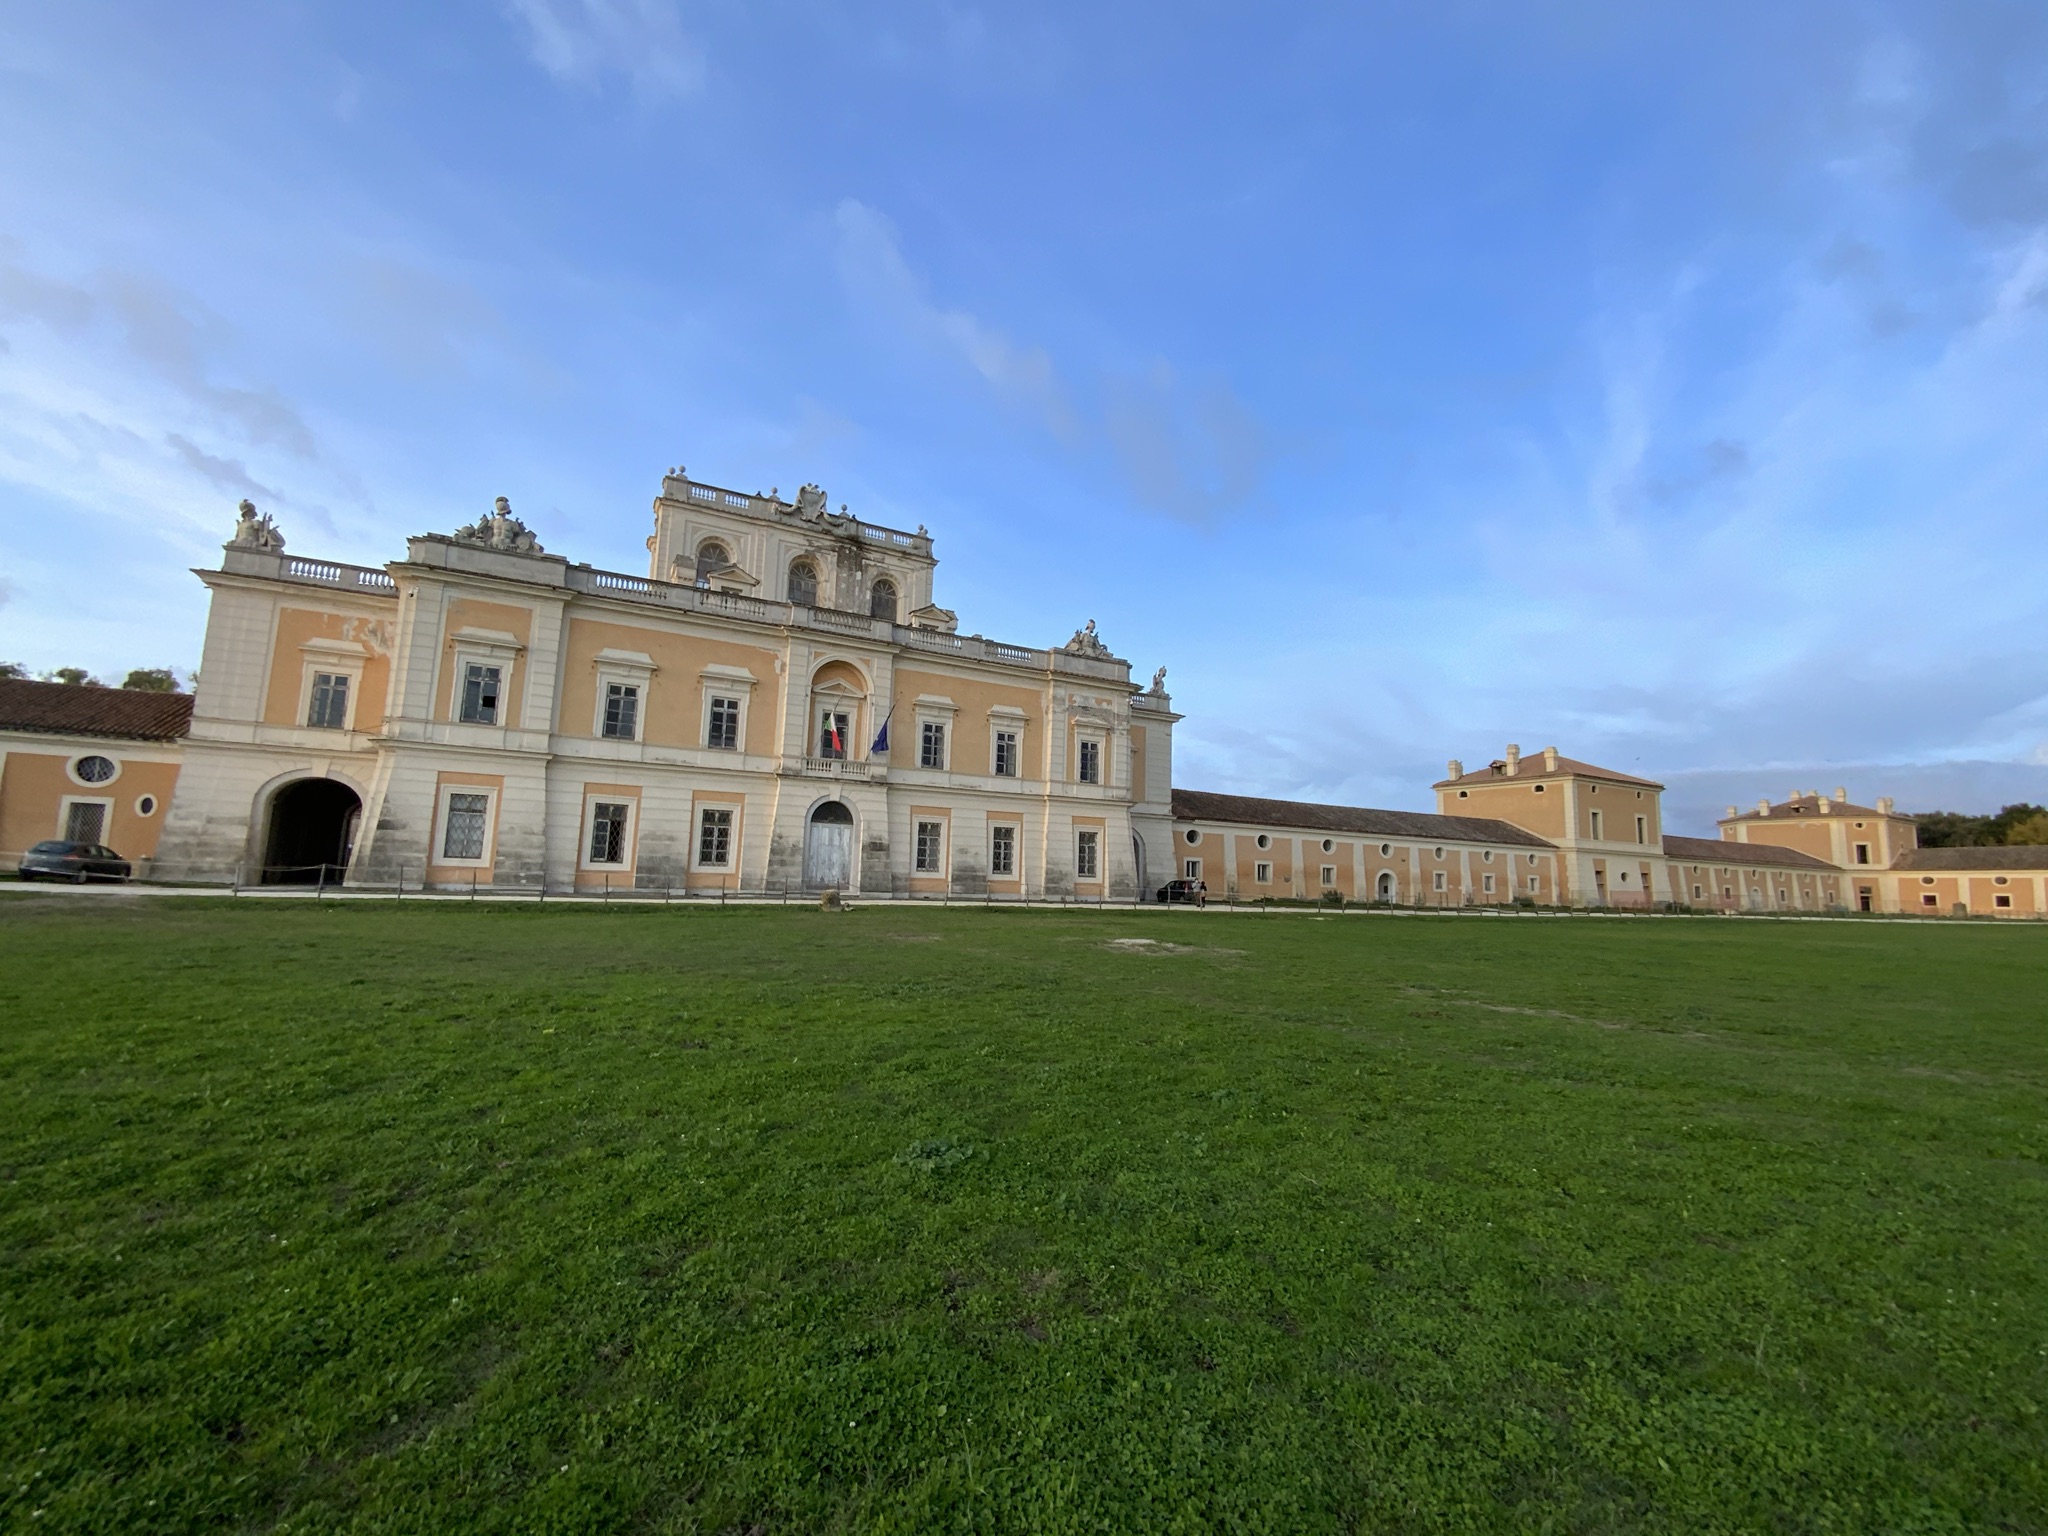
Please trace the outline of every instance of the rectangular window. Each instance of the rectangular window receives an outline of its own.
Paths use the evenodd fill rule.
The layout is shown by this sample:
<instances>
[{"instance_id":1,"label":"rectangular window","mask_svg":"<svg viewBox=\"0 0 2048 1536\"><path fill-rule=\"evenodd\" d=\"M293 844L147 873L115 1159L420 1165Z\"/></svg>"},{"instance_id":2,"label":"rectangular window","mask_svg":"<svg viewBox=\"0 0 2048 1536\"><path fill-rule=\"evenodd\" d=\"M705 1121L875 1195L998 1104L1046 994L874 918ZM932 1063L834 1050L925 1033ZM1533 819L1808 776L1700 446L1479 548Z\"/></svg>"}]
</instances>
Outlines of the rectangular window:
<instances>
[{"instance_id":1,"label":"rectangular window","mask_svg":"<svg viewBox=\"0 0 2048 1536\"><path fill-rule=\"evenodd\" d=\"M1541 887L1541 883L1540 876L1534 875L1527 876L1527 886L1529 891L1534 892L1539 891Z\"/></svg>"},{"instance_id":2,"label":"rectangular window","mask_svg":"<svg viewBox=\"0 0 2048 1536\"><path fill-rule=\"evenodd\" d=\"M103 835L107 806L102 802L75 802L69 805L66 820L66 841L98 845Z\"/></svg>"},{"instance_id":3,"label":"rectangular window","mask_svg":"<svg viewBox=\"0 0 2048 1536\"><path fill-rule=\"evenodd\" d=\"M920 821L916 824L914 869L918 874L943 873L943 823L936 821Z\"/></svg>"},{"instance_id":4,"label":"rectangular window","mask_svg":"<svg viewBox=\"0 0 2048 1536\"><path fill-rule=\"evenodd\" d=\"M2001 893L1994 895L1994 907L2003 909L2012 907L2012 898L2010 894Z\"/></svg>"},{"instance_id":5,"label":"rectangular window","mask_svg":"<svg viewBox=\"0 0 2048 1536\"><path fill-rule=\"evenodd\" d=\"M307 721L309 727L327 729L344 729L347 723L349 678L346 674L315 673Z\"/></svg>"},{"instance_id":6,"label":"rectangular window","mask_svg":"<svg viewBox=\"0 0 2048 1536\"><path fill-rule=\"evenodd\" d=\"M1692 888L1692 895L1695 900L1700 899L1703 894L1703 887L1695 883Z\"/></svg>"},{"instance_id":7,"label":"rectangular window","mask_svg":"<svg viewBox=\"0 0 2048 1536\"><path fill-rule=\"evenodd\" d=\"M488 795L476 793L455 793L449 795L443 845L443 857L447 859L480 860L484 856L489 800Z\"/></svg>"},{"instance_id":8,"label":"rectangular window","mask_svg":"<svg viewBox=\"0 0 2048 1536\"><path fill-rule=\"evenodd\" d=\"M605 738L629 740L635 739L637 734L638 686L613 683L607 685L602 731Z\"/></svg>"},{"instance_id":9,"label":"rectangular window","mask_svg":"<svg viewBox=\"0 0 2048 1536\"><path fill-rule=\"evenodd\" d=\"M1495 876L1490 873L1482 875L1482 888L1484 894L1495 894Z\"/></svg>"},{"instance_id":10,"label":"rectangular window","mask_svg":"<svg viewBox=\"0 0 2048 1536\"><path fill-rule=\"evenodd\" d=\"M596 802L593 807L593 817L588 859L591 864L623 864L627 821L631 809L626 803Z\"/></svg>"},{"instance_id":11,"label":"rectangular window","mask_svg":"<svg viewBox=\"0 0 2048 1536\"><path fill-rule=\"evenodd\" d=\"M1083 740L1078 743L1078 782L1093 784L1101 782L1101 743L1090 740Z\"/></svg>"},{"instance_id":12,"label":"rectangular window","mask_svg":"<svg viewBox=\"0 0 2048 1536\"><path fill-rule=\"evenodd\" d=\"M1432 886L1433 890L1440 892L1447 890L1447 877L1445 871L1434 871L1432 878Z\"/></svg>"},{"instance_id":13,"label":"rectangular window","mask_svg":"<svg viewBox=\"0 0 2048 1536\"><path fill-rule=\"evenodd\" d=\"M945 725L937 722L924 722L921 726L919 767L930 769L941 769L945 768Z\"/></svg>"},{"instance_id":14,"label":"rectangular window","mask_svg":"<svg viewBox=\"0 0 2048 1536\"><path fill-rule=\"evenodd\" d=\"M723 868L730 866L733 819L733 812L729 809L715 808L701 811L698 853L699 866Z\"/></svg>"},{"instance_id":15,"label":"rectangular window","mask_svg":"<svg viewBox=\"0 0 2048 1536\"><path fill-rule=\"evenodd\" d=\"M1733 896L1733 891L1732 887L1723 885L1723 900L1731 900Z\"/></svg>"},{"instance_id":16,"label":"rectangular window","mask_svg":"<svg viewBox=\"0 0 2048 1536\"><path fill-rule=\"evenodd\" d=\"M844 759L848 757L849 717L843 713L828 711L821 718L819 746L819 756L828 759Z\"/></svg>"},{"instance_id":17,"label":"rectangular window","mask_svg":"<svg viewBox=\"0 0 2048 1536\"><path fill-rule=\"evenodd\" d=\"M1018 735L1015 731L998 730L994 737L993 773L998 776L1017 776L1019 770Z\"/></svg>"},{"instance_id":18,"label":"rectangular window","mask_svg":"<svg viewBox=\"0 0 2048 1536\"><path fill-rule=\"evenodd\" d=\"M497 720L501 679L501 670L496 666L472 663L466 666L460 714L461 722L494 725Z\"/></svg>"},{"instance_id":19,"label":"rectangular window","mask_svg":"<svg viewBox=\"0 0 2048 1536\"><path fill-rule=\"evenodd\" d=\"M1320 882L1323 887L1335 887L1337 883L1337 872L1335 866L1321 866L1320 875ZM1489 889L1491 880L1489 875Z\"/></svg>"},{"instance_id":20,"label":"rectangular window","mask_svg":"<svg viewBox=\"0 0 2048 1536\"><path fill-rule=\"evenodd\" d=\"M710 701L707 735L707 747L720 750L737 750L739 745L740 701L735 698L713 696Z\"/></svg>"},{"instance_id":21,"label":"rectangular window","mask_svg":"<svg viewBox=\"0 0 2048 1536\"><path fill-rule=\"evenodd\" d=\"M1923 907L1936 907L1938 904L1938 896L1934 893L1923 893L1921 900Z\"/></svg>"},{"instance_id":22,"label":"rectangular window","mask_svg":"<svg viewBox=\"0 0 2048 1536\"><path fill-rule=\"evenodd\" d=\"M1635 817L1636 841L1639 845L1647 843L1647 819L1642 816Z\"/></svg>"},{"instance_id":23,"label":"rectangular window","mask_svg":"<svg viewBox=\"0 0 2048 1536\"><path fill-rule=\"evenodd\" d=\"M1859 865L1870 865L1870 845L1866 843L1857 843L1854 849L1854 862Z\"/></svg>"},{"instance_id":24,"label":"rectangular window","mask_svg":"<svg viewBox=\"0 0 2048 1536\"><path fill-rule=\"evenodd\" d=\"M1272 875L1272 865L1268 862L1256 862L1254 876L1256 883L1270 883Z\"/></svg>"},{"instance_id":25,"label":"rectangular window","mask_svg":"<svg viewBox=\"0 0 2048 1536\"><path fill-rule=\"evenodd\" d=\"M1601 840L1603 836L1603 812L1594 809L1590 814L1591 839L1596 840Z\"/></svg>"},{"instance_id":26,"label":"rectangular window","mask_svg":"<svg viewBox=\"0 0 2048 1536\"><path fill-rule=\"evenodd\" d=\"M1183 878L1192 881L1201 880L1202 862L1198 859L1186 859L1184 863Z\"/></svg>"},{"instance_id":27,"label":"rectangular window","mask_svg":"<svg viewBox=\"0 0 2048 1536\"><path fill-rule=\"evenodd\" d=\"M1016 871L1016 827L998 825L991 828L991 845L990 872L992 876L1013 877Z\"/></svg>"},{"instance_id":28,"label":"rectangular window","mask_svg":"<svg viewBox=\"0 0 2048 1536\"><path fill-rule=\"evenodd\" d=\"M1100 834L1096 829L1077 831L1076 850L1076 877L1082 879L1091 880L1100 879L1099 848Z\"/></svg>"}]
</instances>

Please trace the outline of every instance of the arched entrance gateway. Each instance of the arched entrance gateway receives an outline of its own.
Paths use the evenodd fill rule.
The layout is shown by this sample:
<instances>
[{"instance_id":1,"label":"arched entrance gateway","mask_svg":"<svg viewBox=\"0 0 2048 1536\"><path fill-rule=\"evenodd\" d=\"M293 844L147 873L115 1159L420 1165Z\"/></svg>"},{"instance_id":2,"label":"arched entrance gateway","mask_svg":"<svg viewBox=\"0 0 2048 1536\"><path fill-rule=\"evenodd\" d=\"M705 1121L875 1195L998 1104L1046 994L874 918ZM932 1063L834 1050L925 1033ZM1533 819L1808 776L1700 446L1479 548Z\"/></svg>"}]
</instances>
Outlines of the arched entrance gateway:
<instances>
[{"instance_id":1,"label":"arched entrance gateway","mask_svg":"<svg viewBox=\"0 0 2048 1536\"><path fill-rule=\"evenodd\" d=\"M804 885L812 889L844 889L850 884L853 847L853 817L849 807L837 801L826 801L815 808L807 824L804 857Z\"/></svg>"},{"instance_id":2,"label":"arched entrance gateway","mask_svg":"<svg viewBox=\"0 0 2048 1536\"><path fill-rule=\"evenodd\" d=\"M295 781L279 789L271 800L261 880L264 884L338 883L345 873L361 811L360 798L346 785L334 779L314 778Z\"/></svg>"}]
</instances>

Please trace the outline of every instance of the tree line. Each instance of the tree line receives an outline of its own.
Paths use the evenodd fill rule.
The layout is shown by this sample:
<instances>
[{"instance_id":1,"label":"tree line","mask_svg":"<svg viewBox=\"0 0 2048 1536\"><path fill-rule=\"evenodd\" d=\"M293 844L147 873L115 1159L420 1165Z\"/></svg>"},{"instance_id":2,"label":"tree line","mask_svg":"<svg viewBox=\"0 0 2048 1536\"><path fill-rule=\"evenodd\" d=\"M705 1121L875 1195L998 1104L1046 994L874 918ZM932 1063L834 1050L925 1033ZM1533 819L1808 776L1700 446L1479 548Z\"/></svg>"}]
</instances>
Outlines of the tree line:
<instances>
[{"instance_id":1,"label":"tree line","mask_svg":"<svg viewBox=\"0 0 2048 1536\"><path fill-rule=\"evenodd\" d=\"M0 680L32 680L87 687L108 687L113 685L92 676L86 668L60 667L41 674L34 674L21 664L0 661ZM129 671L118 687L129 690L174 693L184 691L184 682L175 668L136 668ZM191 680L196 683L196 673Z\"/></svg>"},{"instance_id":2,"label":"tree line","mask_svg":"<svg viewBox=\"0 0 2048 1536\"><path fill-rule=\"evenodd\" d=\"M2014 845L2048 845L2048 808L2027 802L2008 805L1993 815L1976 816L1944 811L1916 813L1920 847L1972 847Z\"/></svg>"}]
</instances>

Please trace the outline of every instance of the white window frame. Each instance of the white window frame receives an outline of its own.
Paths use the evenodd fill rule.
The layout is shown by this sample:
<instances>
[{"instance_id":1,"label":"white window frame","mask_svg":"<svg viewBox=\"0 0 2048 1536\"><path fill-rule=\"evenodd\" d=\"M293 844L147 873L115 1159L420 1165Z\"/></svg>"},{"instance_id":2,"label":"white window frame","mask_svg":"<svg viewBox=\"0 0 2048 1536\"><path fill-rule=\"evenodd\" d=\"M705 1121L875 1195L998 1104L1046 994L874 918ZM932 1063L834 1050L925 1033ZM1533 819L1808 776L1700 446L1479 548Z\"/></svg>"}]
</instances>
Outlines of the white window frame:
<instances>
[{"instance_id":1,"label":"white window frame","mask_svg":"<svg viewBox=\"0 0 2048 1536\"><path fill-rule=\"evenodd\" d=\"M1859 866L1868 866L1872 864L1871 853L1871 844L1864 842L1853 844L1854 863Z\"/></svg>"},{"instance_id":2,"label":"white window frame","mask_svg":"<svg viewBox=\"0 0 2048 1536\"><path fill-rule=\"evenodd\" d=\"M125 770L125 762L110 752L95 749L74 754L66 761L66 774L71 782L80 786L95 796L108 792L112 786L119 782ZM114 771L108 778L96 782L85 779L79 772L80 763L93 758L102 758L113 765Z\"/></svg>"},{"instance_id":3,"label":"white window frame","mask_svg":"<svg viewBox=\"0 0 2048 1536\"><path fill-rule=\"evenodd\" d=\"M486 730L505 730L513 696L513 683L518 659L525 648L511 633L464 626L453 634L453 673L450 697L450 723ZM492 722L464 721L462 714L469 665L496 667L500 673L496 717Z\"/></svg>"},{"instance_id":4,"label":"white window frame","mask_svg":"<svg viewBox=\"0 0 2048 1536\"><path fill-rule=\"evenodd\" d=\"M601 741L620 743L639 743L643 741L653 676L658 670L651 657L645 653L606 648L597 652L593 660L596 682L591 735ZM633 731L624 737L605 735L605 720L609 691L612 685L637 689Z\"/></svg>"},{"instance_id":5,"label":"white window frame","mask_svg":"<svg viewBox=\"0 0 2048 1536\"><path fill-rule=\"evenodd\" d=\"M347 703L340 732L355 731L360 703L363 670L368 657L367 648L358 642L315 639L301 643L301 680L295 725L305 729L332 731L337 727L316 727L309 724L316 674L324 673L347 678ZM458 684L452 713L459 716L460 688Z\"/></svg>"},{"instance_id":6,"label":"white window frame","mask_svg":"<svg viewBox=\"0 0 2048 1536\"><path fill-rule=\"evenodd\" d=\"M912 816L912 876L918 878L943 878L947 871L948 820L944 817ZM919 862L923 855L923 840L925 827L937 828L935 863L929 867Z\"/></svg>"},{"instance_id":7,"label":"white window frame","mask_svg":"<svg viewBox=\"0 0 2048 1536\"><path fill-rule=\"evenodd\" d=\"M741 667L713 663L700 670L700 720L696 743L703 750L742 755L746 752L747 732L751 694L757 680L751 672ZM734 745L729 748L713 746L711 740L712 702L716 698L737 699L738 713Z\"/></svg>"},{"instance_id":8,"label":"white window frame","mask_svg":"<svg viewBox=\"0 0 2048 1536\"><path fill-rule=\"evenodd\" d=\"M604 873L630 871L637 867L637 836L640 806L639 797L613 792L585 793L583 813L579 823L578 869ZM625 828L621 838L622 859L616 863L596 861L591 858L591 843L595 822L595 809L598 804L625 805L627 809Z\"/></svg>"},{"instance_id":9,"label":"white window frame","mask_svg":"<svg viewBox=\"0 0 2048 1536\"><path fill-rule=\"evenodd\" d=\"M1203 862L1200 858L1183 859L1183 879L1191 881L1199 881L1203 878L1202 873Z\"/></svg>"},{"instance_id":10,"label":"white window frame","mask_svg":"<svg viewBox=\"0 0 2048 1536\"><path fill-rule=\"evenodd\" d=\"M97 794L87 795L67 794L61 797L55 837L60 840L69 840L69 824L73 805L99 805L102 809L101 838L97 840L97 845L110 846L107 840L112 836L112 825L116 801L114 796Z\"/></svg>"},{"instance_id":11,"label":"white window frame","mask_svg":"<svg viewBox=\"0 0 2048 1536\"><path fill-rule=\"evenodd\" d=\"M495 786L453 783L439 786L429 862L437 867L484 868L494 863L498 792ZM444 855L452 795L483 795L486 799L482 855L477 858L452 858Z\"/></svg>"},{"instance_id":12,"label":"white window frame","mask_svg":"<svg viewBox=\"0 0 2048 1536\"><path fill-rule=\"evenodd\" d=\"M948 722L921 717L917 723L919 741L917 766L923 769L942 772L948 770L951 736Z\"/></svg>"},{"instance_id":13,"label":"white window frame","mask_svg":"<svg viewBox=\"0 0 2048 1536\"><path fill-rule=\"evenodd\" d=\"M1073 782L1103 788L1109 787L1110 777L1106 733L1098 730L1076 731L1073 770ZM1081 777L1085 746L1094 746L1096 757L1097 777L1091 780Z\"/></svg>"},{"instance_id":14,"label":"white window frame","mask_svg":"<svg viewBox=\"0 0 2048 1536\"><path fill-rule=\"evenodd\" d=\"M730 873L739 867L744 803L733 801L704 801L694 806L690 859L692 869L714 873ZM702 837L706 813L721 812L730 816L727 840L727 860L722 863L704 862Z\"/></svg>"},{"instance_id":15,"label":"white window frame","mask_svg":"<svg viewBox=\"0 0 2048 1536\"><path fill-rule=\"evenodd\" d=\"M1076 828L1074 844L1075 852L1075 877L1077 882L1100 883L1105 879L1102 870L1102 828ZM1093 847L1095 868L1092 873L1084 873L1082 869L1081 850L1085 846Z\"/></svg>"},{"instance_id":16,"label":"white window frame","mask_svg":"<svg viewBox=\"0 0 2048 1536\"><path fill-rule=\"evenodd\" d=\"M1596 808L1589 811L1590 839L1596 841L1604 840L1604 823L1602 811Z\"/></svg>"},{"instance_id":17,"label":"white window frame","mask_svg":"<svg viewBox=\"0 0 2048 1536\"><path fill-rule=\"evenodd\" d=\"M1495 877L1493 873L1487 872L1482 874L1482 894L1489 895L1495 894Z\"/></svg>"},{"instance_id":18,"label":"white window frame","mask_svg":"<svg viewBox=\"0 0 2048 1536\"><path fill-rule=\"evenodd\" d=\"M1325 889L1334 889L1337 885L1337 867L1333 865L1322 865L1320 869L1320 886Z\"/></svg>"},{"instance_id":19,"label":"white window frame","mask_svg":"<svg viewBox=\"0 0 2048 1536\"><path fill-rule=\"evenodd\" d=\"M1540 892L1541 886L1541 876L1537 874L1532 874L1527 877L1527 889L1531 892Z\"/></svg>"},{"instance_id":20,"label":"white window frame","mask_svg":"<svg viewBox=\"0 0 2048 1536\"><path fill-rule=\"evenodd\" d=\"M990 878L1011 881L1021 880L1022 838L1022 826L1013 822L991 822L989 826L990 838ZM998 871L995 867L994 849L998 830L1010 833L1011 867L1008 871Z\"/></svg>"},{"instance_id":21,"label":"white window frame","mask_svg":"<svg viewBox=\"0 0 2048 1536\"><path fill-rule=\"evenodd\" d=\"M937 695L918 695L912 703L912 723L915 745L914 765L922 771L949 772L952 768L955 732L953 728L959 708L951 698ZM923 755L924 729L928 725L941 727L941 761L937 767L926 767Z\"/></svg>"},{"instance_id":22,"label":"white window frame","mask_svg":"<svg viewBox=\"0 0 2048 1536\"><path fill-rule=\"evenodd\" d=\"M2011 909L2013 905L2013 899L2010 892L1995 892L1993 896L1993 903L1994 909Z\"/></svg>"},{"instance_id":23,"label":"white window frame","mask_svg":"<svg viewBox=\"0 0 2048 1536\"><path fill-rule=\"evenodd\" d=\"M990 709L988 724L989 752L988 760L990 776L1022 780L1028 715L1023 711L1010 706L998 706ZM1000 734L1012 734L1015 739L1015 768L1011 774L998 774L997 769L998 757L997 742Z\"/></svg>"},{"instance_id":24,"label":"white window frame","mask_svg":"<svg viewBox=\"0 0 2048 1536\"><path fill-rule=\"evenodd\" d=\"M1640 845L1647 845L1649 840L1648 835L1648 817L1639 815L1635 818L1636 830L1636 842Z\"/></svg>"},{"instance_id":25,"label":"white window frame","mask_svg":"<svg viewBox=\"0 0 2048 1536\"><path fill-rule=\"evenodd\" d=\"M1267 861L1255 861L1254 870L1254 881L1258 884L1272 884L1272 864Z\"/></svg>"},{"instance_id":26,"label":"white window frame","mask_svg":"<svg viewBox=\"0 0 2048 1536\"><path fill-rule=\"evenodd\" d=\"M1447 892L1447 872L1442 870L1432 871L1432 892Z\"/></svg>"}]
</instances>

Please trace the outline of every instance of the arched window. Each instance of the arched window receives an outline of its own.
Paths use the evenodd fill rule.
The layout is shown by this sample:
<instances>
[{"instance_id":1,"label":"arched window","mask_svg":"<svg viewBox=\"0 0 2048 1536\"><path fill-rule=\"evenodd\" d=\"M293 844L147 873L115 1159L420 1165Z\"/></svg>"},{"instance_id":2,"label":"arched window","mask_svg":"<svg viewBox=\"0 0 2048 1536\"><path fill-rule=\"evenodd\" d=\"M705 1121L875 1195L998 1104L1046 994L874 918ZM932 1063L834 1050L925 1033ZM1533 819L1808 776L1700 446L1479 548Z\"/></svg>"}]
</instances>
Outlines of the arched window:
<instances>
[{"instance_id":1,"label":"arched window","mask_svg":"<svg viewBox=\"0 0 2048 1536\"><path fill-rule=\"evenodd\" d=\"M815 568L806 560L798 560L790 566L788 578L788 599L791 603L816 607L818 579Z\"/></svg>"},{"instance_id":2,"label":"arched window","mask_svg":"<svg viewBox=\"0 0 2048 1536\"><path fill-rule=\"evenodd\" d=\"M894 583L885 578L875 582L871 591L870 613L873 618L885 619L893 623L898 620L898 594Z\"/></svg>"},{"instance_id":3,"label":"arched window","mask_svg":"<svg viewBox=\"0 0 2048 1536\"><path fill-rule=\"evenodd\" d=\"M714 540L708 540L697 548L695 579L701 583L719 569L731 563L730 555L725 546Z\"/></svg>"}]
</instances>

